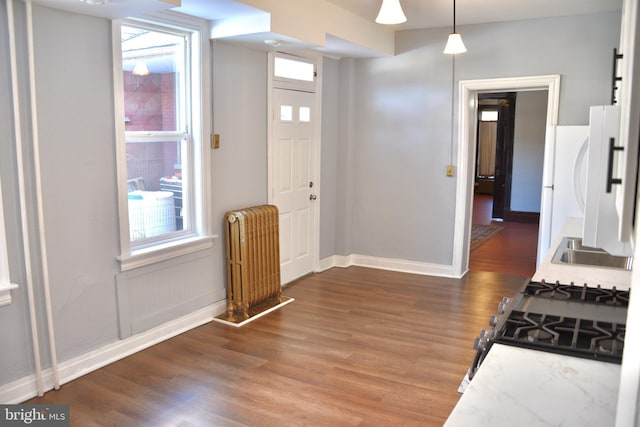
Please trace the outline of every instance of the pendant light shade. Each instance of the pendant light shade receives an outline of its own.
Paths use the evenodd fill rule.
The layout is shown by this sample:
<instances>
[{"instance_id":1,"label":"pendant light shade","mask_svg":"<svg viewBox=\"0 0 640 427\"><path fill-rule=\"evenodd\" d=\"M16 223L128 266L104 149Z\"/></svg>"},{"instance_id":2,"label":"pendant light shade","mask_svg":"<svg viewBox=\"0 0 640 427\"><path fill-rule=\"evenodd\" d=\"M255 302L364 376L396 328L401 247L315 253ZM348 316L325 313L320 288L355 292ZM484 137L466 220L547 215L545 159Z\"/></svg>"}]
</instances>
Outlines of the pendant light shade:
<instances>
[{"instance_id":1,"label":"pendant light shade","mask_svg":"<svg viewBox=\"0 0 640 427\"><path fill-rule=\"evenodd\" d=\"M404 13L400 4L399 0L383 0L379 13L375 21L377 23L390 25L391 24L398 24L408 21Z\"/></svg>"},{"instance_id":2,"label":"pendant light shade","mask_svg":"<svg viewBox=\"0 0 640 427\"><path fill-rule=\"evenodd\" d=\"M457 54L466 52L467 50L462 40L461 35L456 32L456 11L455 0L453 0L453 31L449 35L447 43L443 52L446 54Z\"/></svg>"},{"instance_id":3,"label":"pendant light shade","mask_svg":"<svg viewBox=\"0 0 640 427\"><path fill-rule=\"evenodd\" d=\"M444 54L457 54L466 52L467 50L463 42L460 34L456 33L449 34L447 43L444 50Z\"/></svg>"},{"instance_id":4,"label":"pendant light shade","mask_svg":"<svg viewBox=\"0 0 640 427\"><path fill-rule=\"evenodd\" d=\"M140 61L136 63L134 68L132 72L133 75L144 76L149 75L149 70L145 62L141 61Z\"/></svg>"}]
</instances>

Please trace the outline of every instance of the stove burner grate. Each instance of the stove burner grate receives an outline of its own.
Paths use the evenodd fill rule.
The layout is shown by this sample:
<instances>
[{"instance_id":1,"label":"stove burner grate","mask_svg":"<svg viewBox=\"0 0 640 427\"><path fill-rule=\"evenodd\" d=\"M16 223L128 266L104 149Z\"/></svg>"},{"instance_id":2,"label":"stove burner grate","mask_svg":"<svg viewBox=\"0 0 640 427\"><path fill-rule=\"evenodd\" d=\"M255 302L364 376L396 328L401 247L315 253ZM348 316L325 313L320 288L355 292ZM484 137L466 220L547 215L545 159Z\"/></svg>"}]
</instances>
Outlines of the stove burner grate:
<instances>
[{"instance_id":1,"label":"stove burner grate","mask_svg":"<svg viewBox=\"0 0 640 427\"><path fill-rule=\"evenodd\" d=\"M585 285L581 286L561 284L557 282L553 283L548 283L543 280L539 282L529 282L523 291L524 295L560 300L586 302L596 304L602 304L611 306L628 307L629 299L629 291L622 291L615 288L609 289L605 289L600 286L592 287Z\"/></svg>"},{"instance_id":2,"label":"stove burner grate","mask_svg":"<svg viewBox=\"0 0 640 427\"><path fill-rule=\"evenodd\" d=\"M616 363L621 363L622 354L624 345L625 325L613 323L559 316L512 310L502 327L496 334L495 342L522 347L548 351L567 355Z\"/></svg>"}]
</instances>

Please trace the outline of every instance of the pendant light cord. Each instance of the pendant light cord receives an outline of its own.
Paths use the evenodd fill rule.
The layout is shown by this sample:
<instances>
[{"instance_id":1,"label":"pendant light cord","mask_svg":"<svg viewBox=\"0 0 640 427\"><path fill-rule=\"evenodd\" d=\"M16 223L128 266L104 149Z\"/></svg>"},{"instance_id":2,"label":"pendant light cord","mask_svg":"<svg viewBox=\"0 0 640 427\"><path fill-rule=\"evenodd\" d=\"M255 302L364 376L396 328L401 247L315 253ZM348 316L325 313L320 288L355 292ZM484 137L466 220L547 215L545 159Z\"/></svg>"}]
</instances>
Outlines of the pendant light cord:
<instances>
[{"instance_id":1,"label":"pendant light cord","mask_svg":"<svg viewBox=\"0 0 640 427\"><path fill-rule=\"evenodd\" d=\"M453 33L456 33L456 4L455 0L453 0Z\"/></svg>"},{"instance_id":2,"label":"pendant light cord","mask_svg":"<svg viewBox=\"0 0 640 427\"><path fill-rule=\"evenodd\" d=\"M453 164L454 138L454 106L455 84L455 55L451 55L452 60L451 75L451 107L450 116L451 132L450 155L450 163L448 164Z\"/></svg>"}]
</instances>

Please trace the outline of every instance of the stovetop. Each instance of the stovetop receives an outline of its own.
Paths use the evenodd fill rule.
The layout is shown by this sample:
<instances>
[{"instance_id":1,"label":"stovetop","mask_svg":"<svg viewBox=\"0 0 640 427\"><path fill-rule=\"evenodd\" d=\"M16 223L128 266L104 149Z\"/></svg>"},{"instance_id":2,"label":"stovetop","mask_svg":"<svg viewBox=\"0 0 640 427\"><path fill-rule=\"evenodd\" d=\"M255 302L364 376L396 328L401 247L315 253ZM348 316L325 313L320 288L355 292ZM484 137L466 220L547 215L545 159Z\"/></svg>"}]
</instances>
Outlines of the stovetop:
<instances>
[{"instance_id":1,"label":"stovetop","mask_svg":"<svg viewBox=\"0 0 640 427\"><path fill-rule=\"evenodd\" d=\"M520 291L503 309L504 314L496 321L489 340L498 343L586 358L616 363L621 363L624 342L626 318L630 292L594 286L527 281Z\"/></svg>"}]
</instances>

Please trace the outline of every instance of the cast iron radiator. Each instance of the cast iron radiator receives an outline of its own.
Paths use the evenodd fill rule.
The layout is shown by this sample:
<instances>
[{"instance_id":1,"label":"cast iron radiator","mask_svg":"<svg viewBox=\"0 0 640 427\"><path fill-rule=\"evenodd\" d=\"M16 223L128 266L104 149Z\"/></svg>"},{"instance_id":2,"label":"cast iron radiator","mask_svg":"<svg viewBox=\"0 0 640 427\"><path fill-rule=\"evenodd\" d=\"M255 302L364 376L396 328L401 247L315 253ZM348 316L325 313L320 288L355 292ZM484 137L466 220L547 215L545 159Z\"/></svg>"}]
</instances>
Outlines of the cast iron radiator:
<instances>
[{"instance_id":1,"label":"cast iron radiator","mask_svg":"<svg viewBox=\"0 0 640 427\"><path fill-rule=\"evenodd\" d=\"M273 304L278 304L283 301L280 275L278 211L277 207L272 205L261 205L225 213L227 256L227 320L234 321L247 319L255 311L266 305Z\"/></svg>"}]
</instances>

